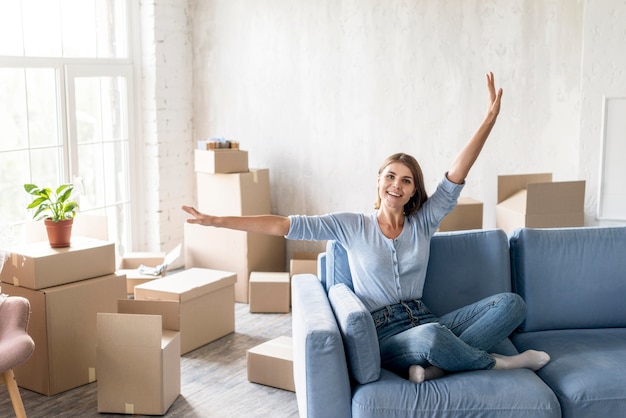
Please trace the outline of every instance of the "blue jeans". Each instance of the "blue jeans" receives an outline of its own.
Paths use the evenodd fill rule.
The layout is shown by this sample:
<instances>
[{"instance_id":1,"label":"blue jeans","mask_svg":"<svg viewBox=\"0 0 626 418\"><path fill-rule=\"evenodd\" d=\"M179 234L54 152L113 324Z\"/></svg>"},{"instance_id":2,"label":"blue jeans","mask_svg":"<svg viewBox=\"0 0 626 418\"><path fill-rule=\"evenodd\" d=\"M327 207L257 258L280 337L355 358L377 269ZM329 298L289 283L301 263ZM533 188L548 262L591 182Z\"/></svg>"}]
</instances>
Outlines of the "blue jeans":
<instances>
[{"instance_id":1,"label":"blue jeans","mask_svg":"<svg viewBox=\"0 0 626 418\"><path fill-rule=\"evenodd\" d=\"M458 371L492 369L495 365L495 360L488 351L509 336L523 321L526 311L526 304L519 295L512 293L503 293L488 297L480 301L447 314L439 318L432 314L420 299L388 305L371 313L377 330L383 367L405 376L411 364L425 367L433 365L447 371Z\"/></svg>"}]
</instances>

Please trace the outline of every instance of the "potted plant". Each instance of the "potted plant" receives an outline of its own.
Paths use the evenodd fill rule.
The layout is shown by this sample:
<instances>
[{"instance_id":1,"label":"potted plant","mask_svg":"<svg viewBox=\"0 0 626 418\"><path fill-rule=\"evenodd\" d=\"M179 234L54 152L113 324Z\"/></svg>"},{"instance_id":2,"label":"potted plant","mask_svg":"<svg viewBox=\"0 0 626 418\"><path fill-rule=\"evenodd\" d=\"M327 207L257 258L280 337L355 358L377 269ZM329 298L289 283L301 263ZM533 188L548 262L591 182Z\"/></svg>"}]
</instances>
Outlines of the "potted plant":
<instances>
[{"instance_id":1,"label":"potted plant","mask_svg":"<svg viewBox=\"0 0 626 418\"><path fill-rule=\"evenodd\" d=\"M33 184L24 184L25 191L34 197L32 201L27 207L27 209L34 209L33 219L38 220L44 219L50 245L54 248L70 247L71 231L74 217L78 208L78 203L73 200L72 192L74 188L72 184L64 184L60 186L54 191L50 188L37 186Z\"/></svg>"}]
</instances>

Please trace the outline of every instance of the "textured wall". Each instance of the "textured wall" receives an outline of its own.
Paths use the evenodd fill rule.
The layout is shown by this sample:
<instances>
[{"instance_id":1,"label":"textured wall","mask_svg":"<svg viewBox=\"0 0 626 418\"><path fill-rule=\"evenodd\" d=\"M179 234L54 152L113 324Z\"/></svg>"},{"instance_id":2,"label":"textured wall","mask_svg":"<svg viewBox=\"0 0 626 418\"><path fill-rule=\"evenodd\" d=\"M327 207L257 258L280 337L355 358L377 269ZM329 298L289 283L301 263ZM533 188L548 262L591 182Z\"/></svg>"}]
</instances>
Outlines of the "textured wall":
<instances>
[{"instance_id":1,"label":"textured wall","mask_svg":"<svg viewBox=\"0 0 626 418\"><path fill-rule=\"evenodd\" d=\"M601 148L603 132L603 105L605 97L617 97L626 98L626 1L601 0L589 1L585 9L584 24L581 88L580 147L580 177L587 179L586 202L586 223L591 224L599 223L595 220L600 180ZM622 135L622 140L626 142L626 131Z\"/></svg>"},{"instance_id":2,"label":"textured wall","mask_svg":"<svg viewBox=\"0 0 626 418\"><path fill-rule=\"evenodd\" d=\"M392 152L403 151L416 155L424 170L427 186L431 192L458 151L479 125L487 105L484 72L494 71L498 85L504 87L503 110L490 139L469 177L463 194L485 202L484 227L495 227L496 175L552 171L556 180L596 180L596 139L594 114L597 101L586 96L599 93L587 72L597 71L594 65L583 61L597 58L593 51L614 36L623 37L623 27L615 21L613 30L600 36L588 27L583 31L583 21L599 26L614 3L608 0L588 6L582 1L440 0L407 1L351 0L192 0L190 4L193 35L194 140L217 135L238 140L249 153L251 166L271 169L273 212L281 214L372 210L378 166ZM290 243L290 250L315 247L304 243ZM583 81L584 113L581 117L581 77ZM623 49L623 42L610 53ZM587 210L592 213L590 198Z\"/></svg>"}]
</instances>

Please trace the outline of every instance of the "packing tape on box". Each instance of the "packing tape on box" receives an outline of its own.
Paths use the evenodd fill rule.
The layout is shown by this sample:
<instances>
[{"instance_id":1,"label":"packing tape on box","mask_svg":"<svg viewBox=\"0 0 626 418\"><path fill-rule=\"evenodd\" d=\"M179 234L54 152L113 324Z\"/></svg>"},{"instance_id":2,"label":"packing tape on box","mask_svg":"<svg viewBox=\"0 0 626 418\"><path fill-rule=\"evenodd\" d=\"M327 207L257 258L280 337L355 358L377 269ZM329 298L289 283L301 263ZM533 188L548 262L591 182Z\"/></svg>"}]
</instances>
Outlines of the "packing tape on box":
<instances>
[{"instance_id":1,"label":"packing tape on box","mask_svg":"<svg viewBox=\"0 0 626 418\"><path fill-rule=\"evenodd\" d=\"M96 381L96 371L94 367L90 367L89 369L88 367L88 381L91 383Z\"/></svg>"},{"instance_id":2,"label":"packing tape on box","mask_svg":"<svg viewBox=\"0 0 626 418\"><path fill-rule=\"evenodd\" d=\"M15 276L13 276L13 284L15 287L19 287L19 278Z\"/></svg>"},{"instance_id":3,"label":"packing tape on box","mask_svg":"<svg viewBox=\"0 0 626 418\"><path fill-rule=\"evenodd\" d=\"M258 172L259 171L256 170L252 171L253 177L253 181L256 185L258 182Z\"/></svg>"},{"instance_id":4,"label":"packing tape on box","mask_svg":"<svg viewBox=\"0 0 626 418\"><path fill-rule=\"evenodd\" d=\"M128 414L134 414L134 404L131 404L125 403L125 413Z\"/></svg>"}]
</instances>

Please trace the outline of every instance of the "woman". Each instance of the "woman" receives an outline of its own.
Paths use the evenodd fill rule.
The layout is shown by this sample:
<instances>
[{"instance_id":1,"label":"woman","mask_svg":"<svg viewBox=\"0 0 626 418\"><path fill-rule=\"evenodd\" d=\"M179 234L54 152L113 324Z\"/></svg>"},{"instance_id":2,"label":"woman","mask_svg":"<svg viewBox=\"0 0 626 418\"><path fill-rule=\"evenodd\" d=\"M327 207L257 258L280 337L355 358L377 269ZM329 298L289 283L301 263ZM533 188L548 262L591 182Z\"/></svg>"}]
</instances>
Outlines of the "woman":
<instances>
[{"instance_id":1,"label":"woman","mask_svg":"<svg viewBox=\"0 0 626 418\"><path fill-rule=\"evenodd\" d=\"M537 371L550 360L548 353L532 350L513 356L492 355L487 351L506 338L525 318L525 305L520 296L510 293L495 295L439 318L435 317L421 301L431 239L441 221L455 206L468 174L496 122L500 109L502 89L495 90L493 73L486 74L490 101L487 114L479 128L458 155L432 195L427 197L421 170L416 160L407 154L394 154L383 163L378 174L378 197L375 206L376 212L370 214L336 213L319 216L280 216L272 215L237 217L216 217L201 213L191 207L183 206L183 210L193 216L187 222L196 224L284 236L288 239L315 240L336 240L346 248L355 292L372 314L377 328L383 366L418 383L441 376L446 372L485 369L529 368Z\"/></svg>"}]
</instances>

